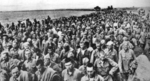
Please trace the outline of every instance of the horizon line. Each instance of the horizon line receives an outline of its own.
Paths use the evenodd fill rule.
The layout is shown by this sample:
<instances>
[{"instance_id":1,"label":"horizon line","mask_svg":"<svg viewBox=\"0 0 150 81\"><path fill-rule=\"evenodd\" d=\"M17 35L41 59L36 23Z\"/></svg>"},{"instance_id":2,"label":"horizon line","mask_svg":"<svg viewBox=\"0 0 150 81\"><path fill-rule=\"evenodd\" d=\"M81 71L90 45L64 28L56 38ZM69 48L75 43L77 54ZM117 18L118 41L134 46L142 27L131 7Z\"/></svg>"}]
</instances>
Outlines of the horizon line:
<instances>
[{"instance_id":1,"label":"horizon line","mask_svg":"<svg viewBox=\"0 0 150 81\"><path fill-rule=\"evenodd\" d=\"M94 7L92 8L67 8L53 9L38 9L24 10L5 10L7 11L3 10L1 11L0 9L0 12L18 12L31 11L59 11L72 10L86 10L84 11L88 10L86 11L91 11L95 8ZM113 7L116 8L147 8L145 7L137 7L134 6L130 7ZM106 9L108 7L104 8L100 8L102 9ZM111 5L110 4L110 6L111 6ZM96 6L95 5L95 7L96 7ZM147 7L148 7L148 6L147 5ZM150 6L149 5L149 7L150 7Z\"/></svg>"}]
</instances>

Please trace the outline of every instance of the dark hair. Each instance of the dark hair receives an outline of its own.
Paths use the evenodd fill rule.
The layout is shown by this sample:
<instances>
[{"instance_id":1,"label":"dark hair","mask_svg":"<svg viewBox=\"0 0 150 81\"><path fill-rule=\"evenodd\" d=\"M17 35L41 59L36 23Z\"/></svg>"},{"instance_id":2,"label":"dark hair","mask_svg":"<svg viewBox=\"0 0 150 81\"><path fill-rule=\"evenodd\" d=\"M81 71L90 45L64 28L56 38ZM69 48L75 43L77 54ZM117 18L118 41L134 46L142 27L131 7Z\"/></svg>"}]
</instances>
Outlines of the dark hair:
<instances>
[{"instance_id":1,"label":"dark hair","mask_svg":"<svg viewBox=\"0 0 150 81\"><path fill-rule=\"evenodd\" d=\"M70 62L73 63L73 59L69 58L66 58L65 60L65 64L66 63Z\"/></svg>"},{"instance_id":2,"label":"dark hair","mask_svg":"<svg viewBox=\"0 0 150 81\"><path fill-rule=\"evenodd\" d=\"M42 60L37 60L36 65L37 67L39 65L44 66L44 61Z\"/></svg>"},{"instance_id":3,"label":"dark hair","mask_svg":"<svg viewBox=\"0 0 150 81\"><path fill-rule=\"evenodd\" d=\"M92 63L88 63L87 66L88 67L93 67L93 64Z\"/></svg>"},{"instance_id":4,"label":"dark hair","mask_svg":"<svg viewBox=\"0 0 150 81\"><path fill-rule=\"evenodd\" d=\"M85 42L84 44L88 49L89 45L89 42Z\"/></svg>"},{"instance_id":5,"label":"dark hair","mask_svg":"<svg viewBox=\"0 0 150 81\"><path fill-rule=\"evenodd\" d=\"M18 62L20 63L11 65L10 69L12 70L16 68L17 67L20 71L24 64L22 63L24 62Z\"/></svg>"}]
</instances>

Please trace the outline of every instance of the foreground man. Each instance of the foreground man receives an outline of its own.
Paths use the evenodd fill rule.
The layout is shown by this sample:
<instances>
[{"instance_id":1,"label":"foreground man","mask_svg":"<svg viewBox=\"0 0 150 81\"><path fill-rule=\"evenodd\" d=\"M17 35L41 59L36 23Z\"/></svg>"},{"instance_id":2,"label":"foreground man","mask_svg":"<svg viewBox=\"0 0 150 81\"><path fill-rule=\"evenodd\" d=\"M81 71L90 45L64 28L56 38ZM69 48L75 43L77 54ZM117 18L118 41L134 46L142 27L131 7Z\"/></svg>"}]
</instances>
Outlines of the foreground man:
<instances>
[{"instance_id":1,"label":"foreground man","mask_svg":"<svg viewBox=\"0 0 150 81\"><path fill-rule=\"evenodd\" d=\"M4 70L0 68L0 81L8 81L9 79L8 73Z\"/></svg>"},{"instance_id":2,"label":"foreground man","mask_svg":"<svg viewBox=\"0 0 150 81\"><path fill-rule=\"evenodd\" d=\"M115 72L116 72L118 68L118 64L116 62L109 58L108 57L107 59L105 55L101 55L101 58L100 59L95 61L94 66L98 68L96 68L99 75L100 74L104 79L104 81L113 81L114 76L113 78Z\"/></svg>"},{"instance_id":3,"label":"foreground man","mask_svg":"<svg viewBox=\"0 0 150 81\"><path fill-rule=\"evenodd\" d=\"M61 80L59 74L51 68L47 67L49 68L45 68L44 66L44 62L42 60L38 60L36 64L37 70L36 74L38 78L38 81L60 81Z\"/></svg>"},{"instance_id":4,"label":"foreground man","mask_svg":"<svg viewBox=\"0 0 150 81\"><path fill-rule=\"evenodd\" d=\"M87 70L87 75L83 76L81 80L82 81L104 81L104 78L101 76L95 73L97 72L95 71L92 63L90 63L87 65L86 72Z\"/></svg>"},{"instance_id":5,"label":"foreground man","mask_svg":"<svg viewBox=\"0 0 150 81\"><path fill-rule=\"evenodd\" d=\"M50 55L45 55L44 58L44 65L45 67L49 67L53 69L59 73L63 72L62 71L62 69L60 65L52 61L50 57L48 56Z\"/></svg>"},{"instance_id":6,"label":"foreground man","mask_svg":"<svg viewBox=\"0 0 150 81\"><path fill-rule=\"evenodd\" d=\"M32 54L33 55L30 49L27 49L23 52L25 52L25 55L26 59L24 63L25 68L28 72L32 74L32 77L33 81L36 81L37 79L35 75L35 70L36 64L36 60L32 58Z\"/></svg>"},{"instance_id":7,"label":"foreground man","mask_svg":"<svg viewBox=\"0 0 150 81\"><path fill-rule=\"evenodd\" d=\"M9 81L32 81L32 76L26 71L22 71L20 67L16 66L12 68L12 75Z\"/></svg>"},{"instance_id":8,"label":"foreground man","mask_svg":"<svg viewBox=\"0 0 150 81\"><path fill-rule=\"evenodd\" d=\"M73 62L74 63L72 59L68 58L66 58L65 61L65 66L66 68L67 69L63 70L62 75L63 81L80 81L82 76L81 70L80 72L78 69L74 68Z\"/></svg>"},{"instance_id":9,"label":"foreground man","mask_svg":"<svg viewBox=\"0 0 150 81\"><path fill-rule=\"evenodd\" d=\"M124 42L124 47L119 53L119 63L118 61L120 71L123 79L123 81L127 81L129 76L131 73L131 69L130 69L135 59L136 58L134 53L132 49L130 49L129 44L127 41L125 44Z\"/></svg>"}]
</instances>

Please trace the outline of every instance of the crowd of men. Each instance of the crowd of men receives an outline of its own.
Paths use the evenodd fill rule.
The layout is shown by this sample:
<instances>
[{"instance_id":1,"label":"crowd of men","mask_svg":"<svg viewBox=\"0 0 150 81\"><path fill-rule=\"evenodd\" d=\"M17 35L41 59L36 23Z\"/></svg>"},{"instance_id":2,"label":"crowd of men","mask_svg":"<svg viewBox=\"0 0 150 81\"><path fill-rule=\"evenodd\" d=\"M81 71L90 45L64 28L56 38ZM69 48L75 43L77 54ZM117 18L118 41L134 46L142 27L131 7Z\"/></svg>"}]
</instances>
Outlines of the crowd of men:
<instances>
[{"instance_id":1,"label":"crowd of men","mask_svg":"<svg viewBox=\"0 0 150 81\"><path fill-rule=\"evenodd\" d=\"M150 25L148 20L144 19L139 15L120 10L111 10L107 11L103 11L103 13L99 12L86 15L78 16L64 17L57 19L52 19L48 16L46 19L39 21L35 19L32 21L28 19L24 22L18 21L17 25L13 23L10 25L4 26L0 23L0 36L1 34L0 43L0 81L129 81L130 77L135 74L135 71L138 65L136 58L140 55L144 55L150 59L150 34L149 29ZM140 81L137 78L136 81Z\"/></svg>"}]
</instances>

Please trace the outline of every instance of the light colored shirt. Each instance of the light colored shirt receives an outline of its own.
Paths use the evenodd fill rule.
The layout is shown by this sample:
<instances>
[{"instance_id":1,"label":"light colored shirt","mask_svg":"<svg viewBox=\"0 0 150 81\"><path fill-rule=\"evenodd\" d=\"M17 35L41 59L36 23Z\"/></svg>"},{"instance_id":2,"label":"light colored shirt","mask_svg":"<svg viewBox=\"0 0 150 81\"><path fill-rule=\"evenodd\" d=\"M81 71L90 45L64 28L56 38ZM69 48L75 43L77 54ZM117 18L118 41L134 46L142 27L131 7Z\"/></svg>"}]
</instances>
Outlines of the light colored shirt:
<instances>
[{"instance_id":1,"label":"light colored shirt","mask_svg":"<svg viewBox=\"0 0 150 81\"><path fill-rule=\"evenodd\" d=\"M68 72L66 68L64 71L63 69L62 75L63 81L80 81L82 76L81 70L80 72L78 69L74 69L73 74L72 72L72 76L71 74L70 76Z\"/></svg>"}]
</instances>

